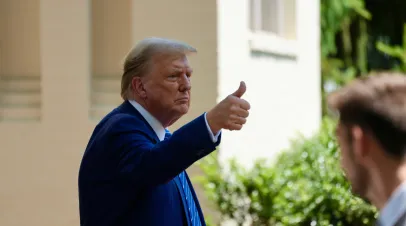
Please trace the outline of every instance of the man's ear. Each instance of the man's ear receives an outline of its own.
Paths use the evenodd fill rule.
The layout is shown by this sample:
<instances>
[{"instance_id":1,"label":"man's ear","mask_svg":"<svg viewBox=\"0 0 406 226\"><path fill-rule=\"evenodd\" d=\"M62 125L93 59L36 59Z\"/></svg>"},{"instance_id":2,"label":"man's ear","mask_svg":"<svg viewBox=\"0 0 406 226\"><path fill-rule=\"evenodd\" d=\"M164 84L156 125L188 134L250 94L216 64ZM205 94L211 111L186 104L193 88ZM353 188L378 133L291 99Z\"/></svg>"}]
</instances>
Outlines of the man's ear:
<instances>
[{"instance_id":1,"label":"man's ear","mask_svg":"<svg viewBox=\"0 0 406 226\"><path fill-rule=\"evenodd\" d=\"M147 96L142 79L139 77L134 77L131 82L131 86L134 93L135 94L143 99L145 99Z\"/></svg>"},{"instance_id":2,"label":"man's ear","mask_svg":"<svg viewBox=\"0 0 406 226\"><path fill-rule=\"evenodd\" d=\"M359 126L355 125L353 126L352 126L350 131L353 140L352 145L352 147L354 155L354 159L359 163L365 163L370 154L370 149L369 147L367 134L365 134L365 131Z\"/></svg>"}]
</instances>

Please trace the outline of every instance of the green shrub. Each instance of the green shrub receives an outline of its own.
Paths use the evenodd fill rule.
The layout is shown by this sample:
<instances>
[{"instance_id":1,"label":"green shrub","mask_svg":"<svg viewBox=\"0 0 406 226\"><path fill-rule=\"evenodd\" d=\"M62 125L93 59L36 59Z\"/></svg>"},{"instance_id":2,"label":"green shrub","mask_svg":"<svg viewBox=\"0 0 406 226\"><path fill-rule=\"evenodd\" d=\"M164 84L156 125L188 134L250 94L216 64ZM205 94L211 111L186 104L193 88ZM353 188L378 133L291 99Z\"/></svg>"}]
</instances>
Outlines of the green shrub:
<instances>
[{"instance_id":1,"label":"green shrub","mask_svg":"<svg viewBox=\"0 0 406 226\"><path fill-rule=\"evenodd\" d=\"M350 226L373 225L376 218L377 212L375 208L351 194L350 186L344 177L339 162L339 153L334 134L334 122L325 118L318 134L308 139L301 137L293 142L290 149L283 152L276 158L276 162L272 164L264 160L258 160L252 169L246 170L235 162L231 161L230 168L227 172L219 165L215 153L199 163L205 175L199 178L204 187L207 194L221 214L223 219L234 219L240 226L249 218L253 225L335 225Z\"/></svg>"}]
</instances>

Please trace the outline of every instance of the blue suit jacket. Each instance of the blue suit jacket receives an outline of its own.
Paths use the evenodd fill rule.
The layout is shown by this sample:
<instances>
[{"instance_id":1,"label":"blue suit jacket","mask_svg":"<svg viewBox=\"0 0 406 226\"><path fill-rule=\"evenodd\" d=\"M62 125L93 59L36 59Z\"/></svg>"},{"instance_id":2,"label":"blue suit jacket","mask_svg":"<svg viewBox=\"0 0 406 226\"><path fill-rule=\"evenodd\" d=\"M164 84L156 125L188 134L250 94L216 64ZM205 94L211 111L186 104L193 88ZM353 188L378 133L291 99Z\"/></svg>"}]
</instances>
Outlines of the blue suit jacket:
<instances>
[{"instance_id":1,"label":"blue suit jacket","mask_svg":"<svg viewBox=\"0 0 406 226\"><path fill-rule=\"evenodd\" d=\"M177 187L179 180L176 176L196 161L214 151L220 140L220 136L217 143L213 143L206 127L204 114L174 132L170 138L160 142L154 131L142 116L129 102L125 101L122 105L112 111L97 125L91 137L83 157L79 172L79 196L80 222L81 226L163 226L170 225L177 226L188 225L186 210L182 203L184 196L182 190ZM200 216L204 226L204 218L195 193L189 179L188 179Z\"/></svg>"}]
</instances>

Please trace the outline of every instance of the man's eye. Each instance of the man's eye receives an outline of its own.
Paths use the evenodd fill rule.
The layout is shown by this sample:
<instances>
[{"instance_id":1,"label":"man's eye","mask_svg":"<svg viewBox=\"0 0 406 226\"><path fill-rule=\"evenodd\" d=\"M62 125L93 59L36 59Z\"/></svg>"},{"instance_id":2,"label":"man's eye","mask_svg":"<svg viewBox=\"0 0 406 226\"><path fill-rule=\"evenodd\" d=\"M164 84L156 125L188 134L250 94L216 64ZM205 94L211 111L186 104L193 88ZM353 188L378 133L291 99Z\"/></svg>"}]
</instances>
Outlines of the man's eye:
<instances>
[{"instance_id":1,"label":"man's eye","mask_svg":"<svg viewBox=\"0 0 406 226\"><path fill-rule=\"evenodd\" d=\"M176 75L171 75L167 77L169 78L167 79L171 80L175 80L179 77Z\"/></svg>"}]
</instances>

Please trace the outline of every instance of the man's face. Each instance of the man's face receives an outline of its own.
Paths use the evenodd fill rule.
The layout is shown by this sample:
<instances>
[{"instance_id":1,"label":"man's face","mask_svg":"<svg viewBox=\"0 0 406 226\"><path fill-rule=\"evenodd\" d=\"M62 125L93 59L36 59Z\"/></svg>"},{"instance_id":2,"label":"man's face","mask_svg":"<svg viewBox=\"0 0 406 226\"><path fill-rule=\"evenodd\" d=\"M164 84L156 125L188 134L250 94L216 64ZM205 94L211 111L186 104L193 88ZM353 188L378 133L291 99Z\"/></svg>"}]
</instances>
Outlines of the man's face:
<instances>
[{"instance_id":1,"label":"man's face","mask_svg":"<svg viewBox=\"0 0 406 226\"><path fill-rule=\"evenodd\" d=\"M353 193L363 198L365 198L367 191L369 179L369 175L367 171L366 167L360 164L354 152L356 148L362 147L362 145L358 145L357 142L361 142L359 140L354 138L350 129L340 123L339 124L336 131L338 143L340 147L341 153L341 166L345 174L351 185Z\"/></svg>"},{"instance_id":2,"label":"man's face","mask_svg":"<svg viewBox=\"0 0 406 226\"><path fill-rule=\"evenodd\" d=\"M184 55L174 55L167 54L163 55L159 55L153 58L149 73L144 77L142 82L146 93L145 103L149 111L162 122L165 121L166 127L173 123L183 115L187 113L190 105L190 99L191 83L190 78L192 74L192 69L189 64L187 57Z\"/></svg>"}]
</instances>

